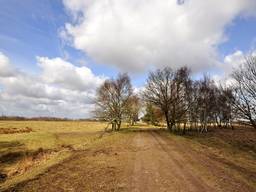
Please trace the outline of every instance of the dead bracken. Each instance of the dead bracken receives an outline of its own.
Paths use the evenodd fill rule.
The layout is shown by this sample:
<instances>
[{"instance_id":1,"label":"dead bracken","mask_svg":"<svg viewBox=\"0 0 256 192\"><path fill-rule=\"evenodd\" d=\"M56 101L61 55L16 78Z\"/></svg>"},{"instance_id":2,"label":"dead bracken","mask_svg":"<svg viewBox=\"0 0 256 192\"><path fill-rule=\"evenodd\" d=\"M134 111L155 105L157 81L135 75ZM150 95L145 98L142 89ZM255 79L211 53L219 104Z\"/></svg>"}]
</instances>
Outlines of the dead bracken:
<instances>
[{"instance_id":1,"label":"dead bracken","mask_svg":"<svg viewBox=\"0 0 256 192\"><path fill-rule=\"evenodd\" d=\"M8 134L23 133L28 133L33 131L32 128L26 127L24 128L1 128L0 130L0 134Z\"/></svg>"}]
</instances>

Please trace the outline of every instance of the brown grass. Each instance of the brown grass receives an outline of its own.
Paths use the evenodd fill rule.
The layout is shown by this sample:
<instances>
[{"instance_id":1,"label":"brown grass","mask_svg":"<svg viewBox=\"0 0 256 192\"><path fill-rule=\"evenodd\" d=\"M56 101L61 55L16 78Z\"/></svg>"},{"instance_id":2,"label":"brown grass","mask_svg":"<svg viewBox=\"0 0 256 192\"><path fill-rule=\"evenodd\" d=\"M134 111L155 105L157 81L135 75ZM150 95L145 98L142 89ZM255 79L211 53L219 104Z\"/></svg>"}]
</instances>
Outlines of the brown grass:
<instances>
[{"instance_id":1,"label":"brown grass","mask_svg":"<svg viewBox=\"0 0 256 192\"><path fill-rule=\"evenodd\" d=\"M26 127L24 128L1 128L0 130L0 134L8 134L23 133L28 133L33 131L32 128Z\"/></svg>"},{"instance_id":2,"label":"brown grass","mask_svg":"<svg viewBox=\"0 0 256 192\"><path fill-rule=\"evenodd\" d=\"M199 134L196 132L189 132L184 136L178 136L158 128L148 129L154 127L146 125L137 125L132 128L128 128L125 124L123 130L118 133L107 132L102 136L102 132L107 124L98 122L72 121L59 122L31 121L18 122L14 121L0 121L0 131L10 132L8 133L0 134L0 190L14 187L18 183L22 183L17 186L25 191L36 191L45 189L53 180L56 185L51 185L51 191L60 191L70 187L82 189L96 189L100 191L105 188L107 191L122 190L122 186L117 186L116 179L122 172L126 164L127 158L134 159L133 155L130 156L122 155L128 151L131 155L136 151L130 146L132 139L135 134L156 130L180 144L181 144L190 151L193 147L199 155L201 153L230 170L232 169L235 173L239 172L240 176L254 182L250 177L255 178L255 168L254 164L256 156L256 134L255 130L236 126L235 130L218 128L212 129L207 133ZM26 181L36 178L41 178L29 183Z\"/></svg>"}]
</instances>

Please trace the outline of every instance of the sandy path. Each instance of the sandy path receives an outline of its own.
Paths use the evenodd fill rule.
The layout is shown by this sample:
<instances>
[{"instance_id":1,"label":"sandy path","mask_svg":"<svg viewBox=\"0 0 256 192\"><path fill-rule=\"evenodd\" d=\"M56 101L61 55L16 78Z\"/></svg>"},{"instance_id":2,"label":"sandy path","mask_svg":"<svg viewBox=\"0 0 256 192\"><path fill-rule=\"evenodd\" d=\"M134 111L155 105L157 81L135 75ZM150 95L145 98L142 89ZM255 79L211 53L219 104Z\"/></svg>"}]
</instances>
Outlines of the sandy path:
<instances>
[{"instance_id":1,"label":"sandy path","mask_svg":"<svg viewBox=\"0 0 256 192\"><path fill-rule=\"evenodd\" d=\"M131 185L131 191L187 191L191 192L206 191L215 191L197 175L190 170L185 162L183 165L184 158L177 153L176 148L171 146L168 149L166 146L166 142L157 134L153 132L147 133L139 133L134 139L134 144L138 149L134 163L134 167L132 180Z\"/></svg>"},{"instance_id":2,"label":"sandy path","mask_svg":"<svg viewBox=\"0 0 256 192\"><path fill-rule=\"evenodd\" d=\"M233 165L227 158L220 161L212 154L206 150L202 152L196 150L183 140L175 140L157 131L145 132L137 133L133 141L133 146L137 149L136 151L134 160L130 162L129 166L131 170L129 175L131 175L128 185L129 186L127 191L132 191L136 192L143 191L181 191L188 192L225 191L240 192L242 191L251 192L255 191L255 188L249 185L241 174L240 169L235 169L241 165ZM255 173L248 170L245 171L251 174L255 178ZM231 166L226 166L228 161Z\"/></svg>"}]
</instances>

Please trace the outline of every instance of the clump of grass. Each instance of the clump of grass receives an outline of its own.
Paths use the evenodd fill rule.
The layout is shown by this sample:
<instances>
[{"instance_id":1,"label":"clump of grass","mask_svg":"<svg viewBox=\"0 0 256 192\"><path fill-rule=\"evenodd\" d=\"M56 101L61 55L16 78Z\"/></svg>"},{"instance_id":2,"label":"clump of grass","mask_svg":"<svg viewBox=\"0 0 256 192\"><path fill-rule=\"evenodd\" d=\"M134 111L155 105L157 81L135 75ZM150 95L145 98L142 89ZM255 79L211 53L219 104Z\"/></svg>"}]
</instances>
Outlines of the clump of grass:
<instances>
[{"instance_id":1,"label":"clump of grass","mask_svg":"<svg viewBox=\"0 0 256 192\"><path fill-rule=\"evenodd\" d=\"M0 134L7 134L22 133L28 133L33 131L31 128L27 127L23 128L4 128L0 129Z\"/></svg>"}]
</instances>

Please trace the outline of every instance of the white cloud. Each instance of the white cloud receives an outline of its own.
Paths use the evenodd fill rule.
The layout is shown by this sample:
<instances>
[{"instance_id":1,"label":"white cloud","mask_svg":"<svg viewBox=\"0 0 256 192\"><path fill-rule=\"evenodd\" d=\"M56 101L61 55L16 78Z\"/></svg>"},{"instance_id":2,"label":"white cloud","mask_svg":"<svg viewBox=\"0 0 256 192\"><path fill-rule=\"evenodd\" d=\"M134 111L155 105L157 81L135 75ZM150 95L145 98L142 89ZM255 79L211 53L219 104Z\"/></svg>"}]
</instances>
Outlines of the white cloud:
<instances>
[{"instance_id":1,"label":"white cloud","mask_svg":"<svg viewBox=\"0 0 256 192\"><path fill-rule=\"evenodd\" d=\"M231 73L241 65L245 60L245 56L243 52L239 50L236 51L226 56L225 55L223 66L222 64L223 69L223 73L224 72L226 76L230 74Z\"/></svg>"},{"instance_id":2,"label":"white cloud","mask_svg":"<svg viewBox=\"0 0 256 192\"><path fill-rule=\"evenodd\" d=\"M219 0L185 0L183 4L179 4L174 0L110 0L63 0L64 4L71 13L76 16L76 22L72 24L66 23L65 37L67 38L67 33L73 39L72 42L74 47L83 51L93 58L96 62L113 66L126 71L142 71L152 67L160 67L168 65L175 68L184 65L191 67L193 71L200 71L218 65L218 54L216 47L227 39L224 32L226 26L230 25L235 18L240 15L246 16L251 15L256 12L256 0L231 0L227 1Z\"/></svg>"},{"instance_id":3,"label":"white cloud","mask_svg":"<svg viewBox=\"0 0 256 192\"><path fill-rule=\"evenodd\" d=\"M14 71L15 71L10 64L9 58L2 53L0 51L0 77L9 77L14 75Z\"/></svg>"},{"instance_id":4,"label":"white cloud","mask_svg":"<svg viewBox=\"0 0 256 192\"><path fill-rule=\"evenodd\" d=\"M225 77L226 76L232 73L232 71L236 70L237 69L243 64L246 62L246 57L250 55L256 56L256 50L252 51L248 53L245 53L240 50L238 50L236 51L226 56L225 55L224 61L222 66Z\"/></svg>"},{"instance_id":5,"label":"white cloud","mask_svg":"<svg viewBox=\"0 0 256 192\"><path fill-rule=\"evenodd\" d=\"M95 87L101 83L102 83L103 77L98 77L94 75L90 69L84 66L82 67L77 67L70 63L59 58L50 59L46 57L37 57L38 62L39 66L43 69L42 78L43 80L48 83L53 83L59 85L68 89L84 91L85 90L89 91L90 89L94 89Z\"/></svg>"},{"instance_id":6,"label":"white cloud","mask_svg":"<svg viewBox=\"0 0 256 192\"><path fill-rule=\"evenodd\" d=\"M44 57L38 57L38 63L42 70L38 77L30 74L22 72L14 67L8 58L4 54L0 53L0 87L3 87L0 90L0 113L8 115L33 116L55 116L59 117L82 118L89 117L93 104L92 104L95 94L96 89L105 78L94 75L90 69L86 67L77 67L70 63L65 61L60 58L55 58L51 59Z\"/></svg>"},{"instance_id":7,"label":"white cloud","mask_svg":"<svg viewBox=\"0 0 256 192\"><path fill-rule=\"evenodd\" d=\"M226 55L223 61L220 66L221 67L221 71L220 74L217 74L213 75L213 78L215 82L227 85L231 85L234 82L231 76L232 72L235 70L240 69L238 68L246 62L246 58L249 54L250 55L256 56L256 50L252 51L249 53L245 53L240 50L238 50L228 55Z\"/></svg>"}]
</instances>

